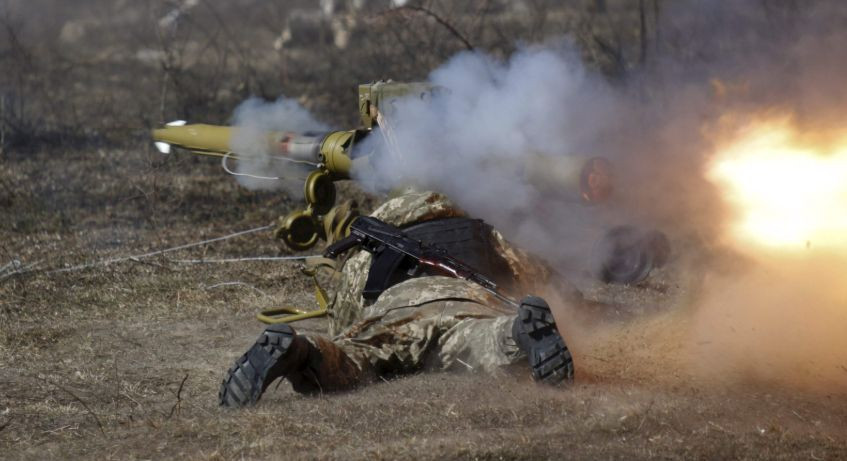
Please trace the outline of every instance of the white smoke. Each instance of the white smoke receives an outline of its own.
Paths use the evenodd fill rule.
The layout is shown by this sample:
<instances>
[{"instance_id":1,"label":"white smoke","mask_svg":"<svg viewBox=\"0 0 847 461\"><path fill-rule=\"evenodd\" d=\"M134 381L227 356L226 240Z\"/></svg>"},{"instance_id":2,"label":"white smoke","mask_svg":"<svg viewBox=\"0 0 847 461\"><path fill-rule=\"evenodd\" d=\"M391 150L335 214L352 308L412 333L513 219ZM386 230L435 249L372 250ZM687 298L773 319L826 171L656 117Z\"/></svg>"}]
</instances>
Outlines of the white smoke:
<instances>
[{"instance_id":1,"label":"white smoke","mask_svg":"<svg viewBox=\"0 0 847 461\"><path fill-rule=\"evenodd\" d=\"M298 133L314 131L328 131L329 127L315 118L297 100L281 97L274 102L270 102L257 98L250 98L239 105L234 112L233 121L236 129L230 142L232 151L237 152L241 159L237 163L237 178L240 184L251 189L272 190L281 188L296 197L302 195L303 182L309 172L303 166L274 158L268 144L267 131L289 131Z\"/></svg>"},{"instance_id":2,"label":"white smoke","mask_svg":"<svg viewBox=\"0 0 847 461\"><path fill-rule=\"evenodd\" d=\"M773 109L794 113L810 133L822 126L842 126L847 94L837 82L847 68L844 47L835 46L847 37L842 28L814 28L829 23L813 13L830 10L813 8L782 18L745 17L746 29L733 19L719 29L727 36L715 43L707 39L715 33L703 24L722 21L731 11L716 13L709 1L700 6L712 15L684 38L695 60L687 56L663 59L632 73L618 86L586 67L568 46L525 47L504 61L479 53L461 53L430 74L429 82L445 89L426 101L413 96L394 103L390 113L390 143L377 146L377 185L411 183L444 192L472 215L489 221L516 243L542 256L561 269L593 269L590 252L604 231L617 224L653 225L670 234L676 251L692 259L710 254L730 216L717 188L703 179L713 148L710 133L740 120ZM818 390L845 389L843 284L844 260L825 266L808 257L802 261L778 260L789 268L779 279L766 261L752 260L747 270L727 276L702 261L676 265L683 273L672 280L701 280L688 288L698 295L679 301L681 310L656 316L666 331L654 332L651 322L637 322L622 329L654 334L649 351L677 351L668 366L688 365L702 379L717 379L729 382L765 381ZM608 157L615 166L615 198L604 206L588 207L573 200L574 192L545 193L514 165L538 163L539 158L555 169L562 159L598 156ZM823 277L808 267L833 267L834 277ZM740 30L754 30L757 35L733 40ZM623 362L637 359L616 349ZM593 330L586 328L585 340Z\"/></svg>"},{"instance_id":3,"label":"white smoke","mask_svg":"<svg viewBox=\"0 0 847 461\"><path fill-rule=\"evenodd\" d=\"M394 144L384 144L379 133L372 134L367 141L377 145L364 148L376 150L376 178L362 178L364 183L384 188L411 184L445 193L472 215L485 219L528 248L560 261L580 257L582 261L601 230L615 219L604 210L581 203L578 181L580 167L591 157L611 154L597 151L600 141L616 123L623 99L598 74L588 71L572 47L563 45L526 47L504 62L480 52L461 52L432 73L429 80L437 89L431 98L407 97L392 104L388 119ZM564 177L562 181L544 188L531 173L539 166L565 171L541 171L551 177Z\"/></svg>"},{"instance_id":4,"label":"white smoke","mask_svg":"<svg viewBox=\"0 0 847 461\"><path fill-rule=\"evenodd\" d=\"M481 52L461 52L429 75L429 82L445 89L424 100L413 96L395 102L388 116L392 142L386 145L379 133L372 133L359 148L373 152L375 175L357 178L377 191L410 183L445 193L472 215L489 221L510 239L561 267L572 260L584 266L592 247L606 229L618 224L649 224L669 233L676 250L684 251L676 234L693 243L692 269L682 275L701 282L673 315L658 316L660 329L631 324L598 341L608 342L628 331L663 365L681 365L665 361L669 350L709 374L744 371L767 381L796 383L796 369L810 370L843 388L845 377L844 348L843 278L847 265L837 260L831 277L819 277L809 263L792 267L776 283L768 265L750 259L751 268L711 250L729 216L719 193L704 177L705 165L713 151L708 131L721 128L731 113L738 119L774 108L795 113L801 126L842 126L847 97L842 83L847 57L846 7L840 2L787 2L787 7L739 1L723 9L713 0L668 3L666 17L659 21L665 40L651 48L654 57L641 68L626 68L627 75L613 84L599 72L585 66L574 48L566 43L523 47L504 61ZM537 187L526 165L550 165L549 170L570 169L582 159L596 156L608 157L615 167L613 199L607 204L592 207L581 204L572 182L563 181L558 192ZM292 111L313 123L300 106L283 102L279 109L254 102L236 118L253 129L282 129L280 123L297 119L286 112ZM627 367L639 357L630 353L631 343L614 344L612 356ZM591 342L596 331L586 327L574 350L601 346ZM257 107L272 115L269 124L250 122ZM793 335L796 352L784 353L784 337ZM721 265L737 269L727 275ZM265 172L260 163L253 171Z\"/></svg>"}]
</instances>

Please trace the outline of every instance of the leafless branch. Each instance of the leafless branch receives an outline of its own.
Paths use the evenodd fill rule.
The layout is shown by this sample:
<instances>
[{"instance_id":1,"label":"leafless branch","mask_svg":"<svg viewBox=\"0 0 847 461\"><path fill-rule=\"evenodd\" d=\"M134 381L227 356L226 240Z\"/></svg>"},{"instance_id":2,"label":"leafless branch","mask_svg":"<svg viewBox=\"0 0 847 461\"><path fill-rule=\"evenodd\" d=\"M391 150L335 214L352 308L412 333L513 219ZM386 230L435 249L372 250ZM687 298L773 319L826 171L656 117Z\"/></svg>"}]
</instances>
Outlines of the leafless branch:
<instances>
[{"instance_id":1,"label":"leafless branch","mask_svg":"<svg viewBox=\"0 0 847 461\"><path fill-rule=\"evenodd\" d=\"M189 376L187 373L182 380L176 393L177 401L172 407L168 417L169 419L173 416L175 412L178 416L180 413L182 400L181 395L183 389L185 384Z\"/></svg>"},{"instance_id":2,"label":"leafless branch","mask_svg":"<svg viewBox=\"0 0 847 461\"><path fill-rule=\"evenodd\" d=\"M474 51L475 49L474 45L461 33L452 25L440 16L429 9L421 6L401 6L388 11L389 12L410 11L423 14L430 17L443 27L462 43L467 50Z\"/></svg>"}]
</instances>

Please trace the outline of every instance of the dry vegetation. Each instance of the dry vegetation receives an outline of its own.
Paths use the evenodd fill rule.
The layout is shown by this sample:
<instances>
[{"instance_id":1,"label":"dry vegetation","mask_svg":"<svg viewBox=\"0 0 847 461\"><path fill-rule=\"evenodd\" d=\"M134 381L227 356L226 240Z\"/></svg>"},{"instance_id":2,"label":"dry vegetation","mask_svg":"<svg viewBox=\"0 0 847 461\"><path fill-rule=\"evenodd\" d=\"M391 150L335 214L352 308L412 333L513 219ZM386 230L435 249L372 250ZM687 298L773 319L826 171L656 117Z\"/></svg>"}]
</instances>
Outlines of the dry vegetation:
<instances>
[{"instance_id":1,"label":"dry vegetation","mask_svg":"<svg viewBox=\"0 0 847 461\"><path fill-rule=\"evenodd\" d=\"M8 459L82 458L119 459L181 458L494 459L539 458L834 459L847 457L847 408L842 397L754 387L713 388L688 381L683 371L659 369L662 361L646 355L640 363L624 363L615 356L646 341L634 334L597 351L577 351L578 383L567 390L533 386L521 372L497 379L474 375L432 374L406 377L338 396L301 397L282 384L251 411L220 411L216 405L217 387L227 366L253 340L261 326L252 318L257 309L283 303L310 305L309 286L295 263L252 263L188 266L175 263L176 258L287 254L267 231L174 254L68 272L13 274L15 267L45 270L158 249L266 225L291 208L293 201L277 193L246 191L222 173L214 161L156 154L149 145L148 128L176 117L221 124L245 96L300 96L301 102L331 124L348 127L355 122L355 84L380 78L418 79L455 52L472 46L505 56L516 44L570 35L583 48L586 59L617 79L658 51L655 18L664 2L598 0L566 3L544 0L410 3L408 8L390 9L388 2L367 2L361 11L342 1L331 18L319 14L311 1L107 1L5 0L0 5L0 265L0 457ZM650 284L604 294L619 299L649 299L672 306L666 273ZM322 320L303 322L300 329L322 331ZM591 296L605 295L594 286Z\"/></svg>"}]
</instances>

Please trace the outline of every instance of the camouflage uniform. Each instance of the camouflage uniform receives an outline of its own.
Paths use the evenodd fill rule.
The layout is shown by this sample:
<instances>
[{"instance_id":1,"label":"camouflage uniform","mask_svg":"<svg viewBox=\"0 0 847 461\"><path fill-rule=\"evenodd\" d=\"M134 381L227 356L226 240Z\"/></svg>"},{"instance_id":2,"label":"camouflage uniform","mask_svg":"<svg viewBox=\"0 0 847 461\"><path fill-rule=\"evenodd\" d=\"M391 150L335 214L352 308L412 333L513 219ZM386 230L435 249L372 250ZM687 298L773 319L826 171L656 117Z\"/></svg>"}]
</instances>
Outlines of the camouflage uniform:
<instances>
[{"instance_id":1,"label":"camouflage uniform","mask_svg":"<svg viewBox=\"0 0 847 461\"><path fill-rule=\"evenodd\" d=\"M317 392L349 389L380 376L397 374L423 369L456 369L495 372L505 366L528 358L533 378L553 384L573 378L572 360L566 346L556 330L555 321L546 302L539 298L525 298L517 312L477 285L460 279L438 276L426 276L408 279L388 288L372 303L367 303L362 295L372 259L367 251L357 250L338 262L323 260L312 269L318 284L327 294L332 339L318 335L299 335L287 324L269 326L250 349L235 362L222 383L219 398L223 406L241 406L256 403L269 384L276 378L284 376L297 392ZM462 216L461 212L442 195L430 192L414 192L389 200L371 215L399 228L421 221ZM533 293L550 284L552 272L547 267L511 245L494 230L490 241L509 267L511 286L501 287L512 297ZM559 298L575 300L579 293L567 286L558 286Z\"/></svg>"},{"instance_id":2,"label":"camouflage uniform","mask_svg":"<svg viewBox=\"0 0 847 461\"><path fill-rule=\"evenodd\" d=\"M326 265L318 269L317 275L328 295L330 334L335 336L333 342L344 350L357 364L360 369L383 373L404 372L424 368L482 370L490 372L522 359L523 355L511 337L511 327L516 312L475 284L459 279L435 276L414 278L389 288L371 305L367 305L362 295L372 258L368 252L360 250L341 261L337 269ZM434 219L464 216L444 195L432 192L409 192L386 202L373 212L372 216L399 227ZM545 265L508 243L498 231L492 231L495 250L507 262L512 273L513 286L502 288L516 296L537 292L550 282L552 271ZM567 287L569 299L579 293Z\"/></svg>"},{"instance_id":3,"label":"camouflage uniform","mask_svg":"<svg viewBox=\"0 0 847 461\"><path fill-rule=\"evenodd\" d=\"M386 290L374 304L365 308L361 319L334 339L334 343L342 349L356 362L360 369L378 374L407 372L424 368L449 369L461 364L461 368L491 371L520 359L524 356L511 337L511 327L514 320L514 309L499 306L486 292L462 280L446 277L435 276L410 279Z\"/></svg>"}]
</instances>

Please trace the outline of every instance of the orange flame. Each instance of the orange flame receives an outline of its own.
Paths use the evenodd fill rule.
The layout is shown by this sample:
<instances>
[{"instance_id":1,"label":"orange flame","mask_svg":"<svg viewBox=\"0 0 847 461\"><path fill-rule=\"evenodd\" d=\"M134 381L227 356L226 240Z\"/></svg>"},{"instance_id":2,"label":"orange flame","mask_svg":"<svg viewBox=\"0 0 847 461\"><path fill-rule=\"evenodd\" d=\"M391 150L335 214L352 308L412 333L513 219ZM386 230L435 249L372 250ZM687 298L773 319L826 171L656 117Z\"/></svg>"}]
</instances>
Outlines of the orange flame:
<instances>
[{"instance_id":1,"label":"orange flame","mask_svg":"<svg viewBox=\"0 0 847 461\"><path fill-rule=\"evenodd\" d=\"M707 172L708 179L720 187L727 202L735 212L735 220L730 227L730 237L735 243L754 244L771 248L803 250L810 247L847 250L847 137L842 136L837 143L807 140L788 117L756 122L739 132L717 150Z\"/></svg>"}]
</instances>

